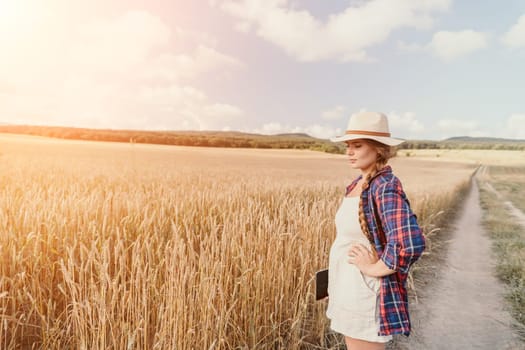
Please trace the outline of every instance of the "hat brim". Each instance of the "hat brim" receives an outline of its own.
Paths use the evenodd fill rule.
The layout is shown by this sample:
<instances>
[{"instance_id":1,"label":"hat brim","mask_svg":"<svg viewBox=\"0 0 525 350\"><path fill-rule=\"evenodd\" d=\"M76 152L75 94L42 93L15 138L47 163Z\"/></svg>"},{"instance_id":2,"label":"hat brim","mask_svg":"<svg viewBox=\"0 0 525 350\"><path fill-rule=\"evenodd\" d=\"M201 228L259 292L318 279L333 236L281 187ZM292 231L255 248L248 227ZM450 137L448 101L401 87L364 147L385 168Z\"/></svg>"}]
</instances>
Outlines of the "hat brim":
<instances>
[{"instance_id":1,"label":"hat brim","mask_svg":"<svg viewBox=\"0 0 525 350\"><path fill-rule=\"evenodd\" d=\"M352 140L363 139L371 139L389 146L396 146L404 142L405 142L405 140L388 137L376 136L363 135L353 134L347 134L333 138L329 139L333 142L343 142Z\"/></svg>"}]
</instances>

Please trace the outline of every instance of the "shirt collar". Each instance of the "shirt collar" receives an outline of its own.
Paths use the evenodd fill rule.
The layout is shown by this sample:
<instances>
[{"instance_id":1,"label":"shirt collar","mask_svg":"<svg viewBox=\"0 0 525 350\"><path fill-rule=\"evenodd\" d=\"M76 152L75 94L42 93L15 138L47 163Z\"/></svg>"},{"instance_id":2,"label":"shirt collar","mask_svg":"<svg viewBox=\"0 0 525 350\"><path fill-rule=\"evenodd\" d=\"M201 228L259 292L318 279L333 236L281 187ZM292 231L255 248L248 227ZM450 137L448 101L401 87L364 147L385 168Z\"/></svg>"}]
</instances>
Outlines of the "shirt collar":
<instances>
[{"instance_id":1,"label":"shirt collar","mask_svg":"<svg viewBox=\"0 0 525 350\"><path fill-rule=\"evenodd\" d=\"M390 165L386 165L376 173L369 183L375 178L382 175L391 173L392 171ZM353 189L358 182L358 181L362 179L363 175L361 174L348 186L347 187L346 191L346 195Z\"/></svg>"}]
</instances>

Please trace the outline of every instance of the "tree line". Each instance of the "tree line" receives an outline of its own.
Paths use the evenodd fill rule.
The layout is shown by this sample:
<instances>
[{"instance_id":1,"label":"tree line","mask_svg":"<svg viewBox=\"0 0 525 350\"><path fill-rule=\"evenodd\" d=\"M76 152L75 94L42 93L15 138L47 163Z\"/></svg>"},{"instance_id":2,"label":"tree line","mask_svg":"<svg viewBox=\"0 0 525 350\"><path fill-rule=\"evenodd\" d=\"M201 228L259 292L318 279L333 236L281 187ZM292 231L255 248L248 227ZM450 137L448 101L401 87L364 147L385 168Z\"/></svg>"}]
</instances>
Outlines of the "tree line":
<instances>
[{"instance_id":1,"label":"tree line","mask_svg":"<svg viewBox=\"0 0 525 350\"><path fill-rule=\"evenodd\" d=\"M244 148L289 149L303 149L342 154L346 150L343 143L334 143L328 140L315 138L305 134L294 134L264 135L230 131L162 131L128 130L95 129L48 126L0 125L0 132L42 136L66 139L93 141L120 142L188 146L213 147ZM491 141L483 139L456 138L452 140L436 141L427 141L409 140L396 148L401 149L489 149L512 150L525 150L525 141L515 141L503 140Z\"/></svg>"}]
</instances>

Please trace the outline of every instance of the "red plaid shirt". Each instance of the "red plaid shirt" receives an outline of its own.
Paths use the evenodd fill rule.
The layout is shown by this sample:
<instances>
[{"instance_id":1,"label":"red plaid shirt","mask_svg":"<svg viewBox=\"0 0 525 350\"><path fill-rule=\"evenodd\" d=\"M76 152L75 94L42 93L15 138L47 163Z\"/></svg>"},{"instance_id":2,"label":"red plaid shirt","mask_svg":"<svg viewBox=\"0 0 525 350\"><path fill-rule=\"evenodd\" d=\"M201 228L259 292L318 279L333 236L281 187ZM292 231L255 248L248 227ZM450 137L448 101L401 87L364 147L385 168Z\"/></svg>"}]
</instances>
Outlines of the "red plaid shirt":
<instances>
[{"instance_id":1,"label":"red plaid shirt","mask_svg":"<svg viewBox=\"0 0 525 350\"><path fill-rule=\"evenodd\" d=\"M401 334L410 335L410 322L408 310L408 297L406 287L406 280L410 266L419 258L425 248L425 239L417 223L417 219L402 188L401 182L393 174L390 166L386 166L375 175L372 179L368 188L362 191L361 196L363 203L363 210L368 222L369 229L374 238L376 248L378 255L388 268L397 272L381 278L379 307L380 326L379 335ZM379 209L377 215L380 220L386 240L386 245L382 245L379 239L376 219L375 208ZM362 177L360 176L349 185L346 190L348 194Z\"/></svg>"}]
</instances>

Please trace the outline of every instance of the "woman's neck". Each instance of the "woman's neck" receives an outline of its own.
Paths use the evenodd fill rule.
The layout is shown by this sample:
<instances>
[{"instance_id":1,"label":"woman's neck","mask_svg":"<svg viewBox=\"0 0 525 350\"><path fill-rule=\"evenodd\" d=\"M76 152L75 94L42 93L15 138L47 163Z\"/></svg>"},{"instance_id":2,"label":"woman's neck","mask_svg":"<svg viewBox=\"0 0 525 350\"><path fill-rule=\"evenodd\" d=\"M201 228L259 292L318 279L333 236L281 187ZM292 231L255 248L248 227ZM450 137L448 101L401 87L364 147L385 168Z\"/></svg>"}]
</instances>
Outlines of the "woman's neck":
<instances>
[{"instance_id":1,"label":"woman's neck","mask_svg":"<svg viewBox=\"0 0 525 350\"><path fill-rule=\"evenodd\" d=\"M362 177L365 178L370 174L374 174L378 172L386 166L386 165L387 164L383 165L374 164L369 167L365 169L360 169L361 171Z\"/></svg>"},{"instance_id":2,"label":"woman's neck","mask_svg":"<svg viewBox=\"0 0 525 350\"><path fill-rule=\"evenodd\" d=\"M375 165L373 165L370 167L365 169L361 169L361 173L363 178L367 178L368 175L372 173L375 167Z\"/></svg>"}]
</instances>

